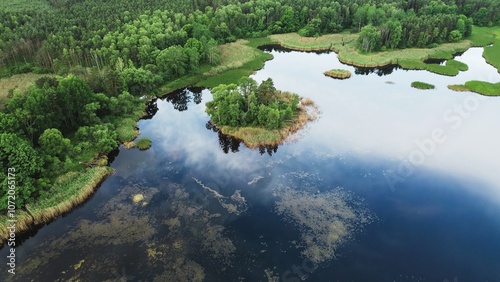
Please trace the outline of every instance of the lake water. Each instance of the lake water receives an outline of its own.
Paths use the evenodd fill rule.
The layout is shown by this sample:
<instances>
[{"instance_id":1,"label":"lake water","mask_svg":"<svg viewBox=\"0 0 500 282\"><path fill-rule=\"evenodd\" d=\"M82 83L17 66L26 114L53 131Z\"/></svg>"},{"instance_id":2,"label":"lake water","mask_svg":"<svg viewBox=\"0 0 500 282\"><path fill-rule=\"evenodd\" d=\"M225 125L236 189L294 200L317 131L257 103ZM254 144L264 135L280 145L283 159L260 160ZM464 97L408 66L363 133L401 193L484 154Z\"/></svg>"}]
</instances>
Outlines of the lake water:
<instances>
[{"instance_id":1,"label":"lake water","mask_svg":"<svg viewBox=\"0 0 500 282\"><path fill-rule=\"evenodd\" d=\"M472 48L455 59L469 64L469 70L454 77L441 76L424 71L407 71L395 68L376 70L359 69L341 64L334 53L311 53L272 51L274 58L252 77L258 81L271 77L278 89L294 92L314 100L321 110L320 118L279 147L250 150L237 140L225 137L207 128L208 117L204 111L204 103L211 99L210 91L200 89L182 90L151 105L152 118L138 122L142 137L149 137L153 141L151 149L145 151L121 149L111 165L117 172L106 180L92 198L75 210L30 234L17 249L17 275L8 277L4 263L0 265L1 275L15 281L239 281L500 281L500 125L500 98L449 91L446 86L472 80L500 81L500 74L483 60L481 48ZM337 80L324 76L322 72L335 68L350 69L354 76L346 80ZM426 91L410 88L411 81L423 81L436 85L436 89ZM144 200L134 203L133 196L143 194ZM4 259L8 251L4 246L0 254Z\"/></svg>"}]
</instances>

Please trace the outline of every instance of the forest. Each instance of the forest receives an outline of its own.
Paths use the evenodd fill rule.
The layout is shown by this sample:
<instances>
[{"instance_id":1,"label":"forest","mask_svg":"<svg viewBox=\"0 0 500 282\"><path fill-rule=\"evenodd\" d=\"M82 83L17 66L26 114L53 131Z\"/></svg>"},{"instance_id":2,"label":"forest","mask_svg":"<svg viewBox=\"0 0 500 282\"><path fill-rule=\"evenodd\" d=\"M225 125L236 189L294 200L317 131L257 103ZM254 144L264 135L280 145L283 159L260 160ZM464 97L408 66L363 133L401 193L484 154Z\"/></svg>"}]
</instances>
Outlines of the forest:
<instances>
[{"instance_id":1,"label":"forest","mask_svg":"<svg viewBox=\"0 0 500 282\"><path fill-rule=\"evenodd\" d=\"M6 1L0 4L0 78L22 73L48 74L24 92L10 91L5 105L0 105L0 172L5 186L7 168L15 166L20 173L17 206L22 207L48 193L58 176L73 171L80 171L94 164L96 158L104 156L117 147L120 142L129 141L134 138L133 126L144 110L145 95L155 94L159 86L191 73L202 66L217 65L220 59L218 45L242 38L254 38L280 33L297 32L303 36L313 37L328 33L360 33L357 43L360 52L417 47L432 47L441 43L458 41L469 36L473 25L484 26L498 25L500 21L500 7L496 0L299 0L258 0L246 1L224 0L139 0L135 1L63 0ZM261 125L274 129L291 117L291 108L270 100L267 94L272 93L272 81L266 81L259 85L246 80L257 96L265 99L263 105L252 104L252 96L247 94L227 96L214 94L214 98L235 99L239 109L230 109L229 119L218 118L214 108L212 116L217 122L226 124ZM225 86L214 89L214 93L236 93L242 86ZM3 188L0 192L0 210L5 209L6 192Z\"/></svg>"}]
</instances>

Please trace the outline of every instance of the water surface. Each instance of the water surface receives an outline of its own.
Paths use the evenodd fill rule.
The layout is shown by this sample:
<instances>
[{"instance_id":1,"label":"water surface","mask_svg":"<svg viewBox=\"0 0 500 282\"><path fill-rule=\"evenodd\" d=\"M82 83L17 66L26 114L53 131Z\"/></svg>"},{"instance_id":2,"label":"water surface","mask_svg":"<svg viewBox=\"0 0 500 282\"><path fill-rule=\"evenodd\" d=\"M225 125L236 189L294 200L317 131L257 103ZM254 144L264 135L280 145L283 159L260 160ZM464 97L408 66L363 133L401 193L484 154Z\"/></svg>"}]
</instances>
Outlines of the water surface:
<instances>
[{"instance_id":1,"label":"water surface","mask_svg":"<svg viewBox=\"0 0 500 282\"><path fill-rule=\"evenodd\" d=\"M272 77L278 89L294 92L314 100L320 106L321 116L287 143L273 148L248 149L238 141L221 135L207 127L208 117L204 111L204 103L212 99L209 90L195 89L179 91L150 105L150 118L139 122L141 136L151 138L154 145L147 151L121 149L111 166L117 170L84 205L42 228L17 248L18 266L14 281L64 281L72 279L86 281L313 281L445 281L500 281L500 208L499 141L500 99L450 91L445 86L472 80L500 81L500 75L481 58L482 48L472 48L455 59L469 64L470 70L455 77L444 77L424 71L406 71L401 69L367 70L341 64L334 53L313 53L270 51L275 57L252 77L259 81ZM349 69L354 75L348 80L337 80L324 76L322 72L335 68ZM436 90L424 91L411 88L410 83L416 80L436 84ZM145 196L143 201L135 204L132 199L137 193ZM2 264L0 278L7 271ZM8 254L4 247L1 256Z\"/></svg>"}]
</instances>

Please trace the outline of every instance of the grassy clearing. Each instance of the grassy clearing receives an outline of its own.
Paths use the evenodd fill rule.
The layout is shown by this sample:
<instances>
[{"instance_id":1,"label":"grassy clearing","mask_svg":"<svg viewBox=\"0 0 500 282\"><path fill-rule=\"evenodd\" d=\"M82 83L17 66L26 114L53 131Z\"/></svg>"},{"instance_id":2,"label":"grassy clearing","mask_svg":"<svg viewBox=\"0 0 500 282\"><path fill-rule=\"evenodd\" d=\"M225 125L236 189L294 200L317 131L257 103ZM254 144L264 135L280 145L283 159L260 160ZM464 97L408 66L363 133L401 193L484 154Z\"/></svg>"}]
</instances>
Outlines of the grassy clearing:
<instances>
[{"instance_id":1,"label":"grassy clearing","mask_svg":"<svg viewBox=\"0 0 500 282\"><path fill-rule=\"evenodd\" d=\"M35 225L46 223L63 214L71 210L75 207L82 203L90 197L98 186L106 177L112 173L113 169L107 166L89 168L81 173L71 172L59 177L51 189L35 203L27 206L25 211L16 211L18 221L16 225L17 232L24 231ZM0 218L0 240L5 240L8 235L6 228L7 220L5 215Z\"/></svg>"},{"instance_id":2,"label":"grassy clearing","mask_svg":"<svg viewBox=\"0 0 500 282\"><path fill-rule=\"evenodd\" d=\"M38 79L45 76L53 76L55 75L27 73L25 74L20 74L14 75L10 77L0 79L0 109L2 109L9 95L9 92L16 90L23 92L25 91L27 87L31 85Z\"/></svg>"},{"instance_id":3,"label":"grassy clearing","mask_svg":"<svg viewBox=\"0 0 500 282\"><path fill-rule=\"evenodd\" d=\"M135 142L138 149L141 150L146 150L150 148L151 146L152 141L150 139L146 138L142 138Z\"/></svg>"},{"instance_id":4,"label":"grassy clearing","mask_svg":"<svg viewBox=\"0 0 500 282\"><path fill-rule=\"evenodd\" d=\"M334 69L324 72L325 75L333 78L342 79L346 79L350 77L351 77L351 73L349 70L339 69Z\"/></svg>"},{"instance_id":5,"label":"grassy clearing","mask_svg":"<svg viewBox=\"0 0 500 282\"><path fill-rule=\"evenodd\" d=\"M290 33L286 34L278 34L269 36L272 40L277 42L283 47L295 50L304 51L316 51L333 50L337 52L343 49L346 45L351 44L357 39L358 35L354 34L333 34L325 35L318 37L303 37L295 33Z\"/></svg>"},{"instance_id":6,"label":"grassy clearing","mask_svg":"<svg viewBox=\"0 0 500 282\"><path fill-rule=\"evenodd\" d=\"M415 81L411 83L411 87L424 90L435 89L435 87L434 85L423 82L417 81Z\"/></svg>"}]
</instances>

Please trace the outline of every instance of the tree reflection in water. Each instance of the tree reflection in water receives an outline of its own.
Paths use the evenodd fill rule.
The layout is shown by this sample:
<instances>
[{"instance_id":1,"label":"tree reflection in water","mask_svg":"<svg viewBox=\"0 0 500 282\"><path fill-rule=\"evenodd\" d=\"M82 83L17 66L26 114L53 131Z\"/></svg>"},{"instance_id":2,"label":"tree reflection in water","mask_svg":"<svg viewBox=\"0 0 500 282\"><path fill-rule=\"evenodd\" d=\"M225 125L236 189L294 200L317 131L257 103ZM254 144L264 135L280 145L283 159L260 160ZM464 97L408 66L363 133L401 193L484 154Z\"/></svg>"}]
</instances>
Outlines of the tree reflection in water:
<instances>
[{"instance_id":1,"label":"tree reflection in water","mask_svg":"<svg viewBox=\"0 0 500 282\"><path fill-rule=\"evenodd\" d=\"M368 75L372 73L374 73L380 76L390 75L394 70L400 69L402 68L398 65L387 65L389 66L371 68L363 67L355 67L355 74L362 75Z\"/></svg>"},{"instance_id":2,"label":"tree reflection in water","mask_svg":"<svg viewBox=\"0 0 500 282\"><path fill-rule=\"evenodd\" d=\"M205 88L195 87L190 88L185 88L176 90L166 95L163 99L172 104L175 109L181 112L188 109L188 105L192 100L196 104L200 104L202 101L202 90Z\"/></svg>"},{"instance_id":3,"label":"tree reflection in water","mask_svg":"<svg viewBox=\"0 0 500 282\"><path fill-rule=\"evenodd\" d=\"M228 154L230 150L233 153L239 152L239 148L242 140L233 137L228 135L223 134L210 120L206 124L207 129L218 133L219 143L220 147L224 153ZM266 153L271 156L277 152L278 145L266 145L264 146L259 146L258 149L260 154L262 155Z\"/></svg>"}]
</instances>

